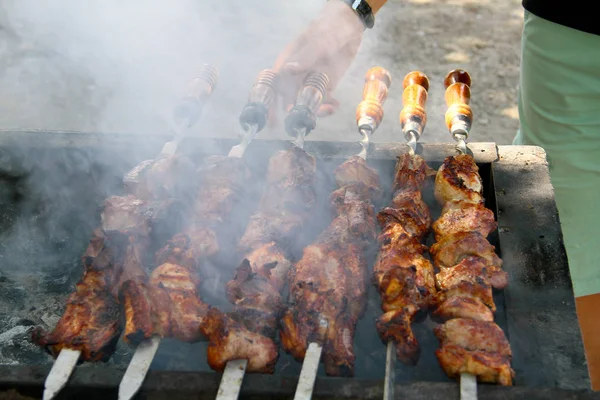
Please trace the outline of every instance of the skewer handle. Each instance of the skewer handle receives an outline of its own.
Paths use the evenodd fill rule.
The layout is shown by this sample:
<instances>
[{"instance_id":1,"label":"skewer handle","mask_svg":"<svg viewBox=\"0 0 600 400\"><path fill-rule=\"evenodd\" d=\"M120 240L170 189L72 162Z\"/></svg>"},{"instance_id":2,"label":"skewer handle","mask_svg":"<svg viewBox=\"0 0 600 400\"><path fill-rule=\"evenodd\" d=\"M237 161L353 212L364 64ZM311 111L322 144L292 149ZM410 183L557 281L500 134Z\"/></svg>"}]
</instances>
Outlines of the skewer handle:
<instances>
[{"instance_id":1,"label":"skewer handle","mask_svg":"<svg viewBox=\"0 0 600 400\"><path fill-rule=\"evenodd\" d=\"M425 109L425 105L427 100L429 87L429 80L425 74L419 71L414 71L407 74L403 81L403 85L404 89L402 98L403 102L403 107L400 113L400 122L405 139L410 141L414 135L415 141L418 141L426 125L427 119L427 115Z\"/></svg>"},{"instance_id":2,"label":"skewer handle","mask_svg":"<svg viewBox=\"0 0 600 400\"><path fill-rule=\"evenodd\" d=\"M383 118L384 114L383 105L388 96L388 91L391 85L391 75L386 69L376 66L368 70L365 77L365 82L363 92L363 99L359 104L356 110L356 120L359 131L366 130L372 133L376 130Z\"/></svg>"},{"instance_id":3,"label":"skewer handle","mask_svg":"<svg viewBox=\"0 0 600 400\"><path fill-rule=\"evenodd\" d=\"M285 121L286 132L291 136L295 137L298 131L304 129L307 136L316 126L316 114L322 103L326 95L329 84L329 79L326 74L318 72L313 72L308 75L305 80L303 86L298 93L295 104L290 111Z\"/></svg>"},{"instance_id":4,"label":"skewer handle","mask_svg":"<svg viewBox=\"0 0 600 400\"><path fill-rule=\"evenodd\" d=\"M461 69L454 69L447 74L444 80L444 85L446 89L445 94L445 98L448 108L445 114L445 122L450 132L455 139L461 136L464 141L467 138L472 124L473 118L472 110L469 104L471 96L470 88L471 82L471 77L467 72Z\"/></svg>"},{"instance_id":5,"label":"skewer handle","mask_svg":"<svg viewBox=\"0 0 600 400\"><path fill-rule=\"evenodd\" d=\"M260 72L250 92L248 101L241 113L239 120L240 124L244 130L248 130L250 125L257 125L257 132L263 129L267 120L268 111L273 103L276 96L277 75L272 69L266 69Z\"/></svg>"},{"instance_id":6,"label":"skewer handle","mask_svg":"<svg viewBox=\"0 0 600 400\"><path fill-rule=\"evenodd\" d=\"M201 114L202 110L208 99L215 90L218 80L218 72L215 67L208 64L204 64L197 77L191 80L188 86L187 93L176 107L174 111L174 119L177 124L186 124L189 128L196 123Z\"/></svg>"}]
</instances>

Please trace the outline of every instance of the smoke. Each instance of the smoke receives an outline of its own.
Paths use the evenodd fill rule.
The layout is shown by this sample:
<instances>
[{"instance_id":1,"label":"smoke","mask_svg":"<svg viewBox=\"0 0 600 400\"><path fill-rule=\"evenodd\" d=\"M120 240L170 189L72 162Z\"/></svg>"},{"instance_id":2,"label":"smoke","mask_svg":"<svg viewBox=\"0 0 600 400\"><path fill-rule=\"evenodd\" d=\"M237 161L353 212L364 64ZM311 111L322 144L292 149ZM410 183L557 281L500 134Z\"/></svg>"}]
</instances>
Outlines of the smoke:
<instances>
[{"instance_id":1,"label":"smoke","mask_svg":"<svg viewBox=\"0 0 600 400\"><path fill-rule=\"evenodd\" d=\"M185 92L187 84L205 62L216 66L220 74L217 88L199 122L189 133L217 137L235 137L239 130L237 117L245 103L254 79L260 70L271 67L279 51L304 27L322 5L320 0L312 0L299 5L273 0L260 2L183 0L175 1L101 1L5 0L0 3L0 127L9 128L102 132L98 146L82 149L35 149L17 143L1 152L0 164L0 331L11 333L0 337L0 363L50 362L29 339L30 326L37 325L53 328L62 312L67 295L82 272L80 257L92 231L99 223L99 207L106 196L119 193L122 174L138 162L156 156L162 144L144 135L166 134L170 126L173 107ZM139 133L139 140L126 148L106 147L112 134ZM118 363L132 354L121 342L112 362Z\"/></svg>"},{"instance_id":2,"label":"smoke","mask_svg":"<svg viewBox=\"0 0 600 400\"><path fill-rule=\"evenodd\" d=\"M278 53L316 13L322 4L321 0L313 0L299 4L272 0L257 2L232 1L182 0L168 2L153 0L115 1L5 0L1 25L4 29L6 60L0 75L3 89L9 89L13 101L18 103L18 115L3 116L2 126L51 129L77 129L102 131L163 132L168 126L173 106L185 90L186 85L204 62L217 66L221 77L210 107L194 133L221 137L235 135L238 129L237 116L244 104L255 77L260 70L271 67Z\"/></svg>"}]
</instances>

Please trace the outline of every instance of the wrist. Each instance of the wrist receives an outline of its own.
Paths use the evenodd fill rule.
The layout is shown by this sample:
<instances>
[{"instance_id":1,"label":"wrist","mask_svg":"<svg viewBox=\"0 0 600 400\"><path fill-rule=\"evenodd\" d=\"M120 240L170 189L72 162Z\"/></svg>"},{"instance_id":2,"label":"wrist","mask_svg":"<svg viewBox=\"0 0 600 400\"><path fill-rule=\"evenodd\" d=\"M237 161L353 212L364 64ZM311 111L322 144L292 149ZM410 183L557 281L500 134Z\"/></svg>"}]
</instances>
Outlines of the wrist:
<instances>
[{"instance_id":1,"label":"wrist","mask_svg":"<svg viewBox=\"0 0 600 400\"><path fill-rule=\"evenodd\" d=\"M328 0L325 5L325 9L330 11L334 15L342 16L343 21L347 21L349 26L353 27L352 28L361 32L365 30L367 26L359 12L351 7L354 1L346 0Z\"/></svg>"},{"instance_id":2,"label":"wrist","mask_svg":"<svg viewBox=\"0 0 600 400\"><path fill-rule=\"evenodd\" d=\"M345 3L348 8L359 18L363 25L363 29L369 29L373 28L375 19L374 18L374 11L367 0L341 0L342 3Z\"/></svg>"}]
</instances>

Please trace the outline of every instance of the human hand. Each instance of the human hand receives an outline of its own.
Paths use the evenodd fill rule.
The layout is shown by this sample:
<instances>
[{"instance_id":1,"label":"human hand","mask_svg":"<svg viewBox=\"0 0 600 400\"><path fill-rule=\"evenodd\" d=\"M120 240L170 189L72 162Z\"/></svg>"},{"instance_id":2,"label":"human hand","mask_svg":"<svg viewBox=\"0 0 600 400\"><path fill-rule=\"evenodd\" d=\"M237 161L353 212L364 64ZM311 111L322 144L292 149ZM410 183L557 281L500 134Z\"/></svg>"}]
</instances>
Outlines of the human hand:
<instances>
[{"instance_id":1,"label":"human hand","mask_svg":"<svg viewBox=\"0 0 600 400\"><path fill-rule=\"evenodd\" d=\"M339 103L332 97L332 93L354 59L360 46L364 29L364 24L352 9L345 3L339 0L329 0L318 15L301 34L282 51L275 63L274 70L279 75L278 82L278 92L280 104L286 112L294 105L296 95L308 73L313 72L321 72L327 74L330 81L327 94L317 114L321 117L331 115L337 108Z\"/></svg>"}]
</instances>

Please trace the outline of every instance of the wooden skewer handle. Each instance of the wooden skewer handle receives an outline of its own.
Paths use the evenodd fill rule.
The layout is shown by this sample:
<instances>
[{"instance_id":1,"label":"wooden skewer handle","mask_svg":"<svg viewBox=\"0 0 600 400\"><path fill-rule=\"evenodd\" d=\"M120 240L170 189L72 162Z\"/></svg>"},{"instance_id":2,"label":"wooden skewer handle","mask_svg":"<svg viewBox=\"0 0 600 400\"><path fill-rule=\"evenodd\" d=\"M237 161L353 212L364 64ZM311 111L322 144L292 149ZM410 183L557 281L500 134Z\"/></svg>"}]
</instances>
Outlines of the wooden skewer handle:
<instances>
[{"instance_id":1,"label":"wooden skewer handle","mask_svg":"<svg viewBox=\"0 0 600 400\"><path fill-rule=\"evenodd\" d=\"M384 116L383 105L387 98L389 89L391 85L391 75L386 69L377 66L368 70L366 74L362 100L359 104L356 110L356 120L359 130L366 129L373 133L380 124Z\"/></svg>"},{"instance_id":2,"label":"wooden skewer handle","mask_svg":"<svg viewBox=\"0 0 600 400\"><path fill-rule=\"evenodd\" d=\"M403 81L403 85L404 89L402 98L403 102L403 107L400 113L400 122L404 135L408 141L412 133L418 141L426 125L427 117L425 106L427 100L429 87L429 80L425 74L419 71L414 71L407 74Z\"/></svg>"},{"instance_id":3,"label":"wooden skewer handle","mask_svg":"<svg viewBox=\"0 0 600 400\"><path fill-rule=\"evenodd\" d=\"M448 108L445 114L445 122L452 135L459 133L467 137L473 120L473 114L472 109L469 104L471 96L470 88L471 82L471 77L466 71L459 69L455 69L448 73L444 80L445 92L445 98Z\"/></svg>"}]
</instances>

